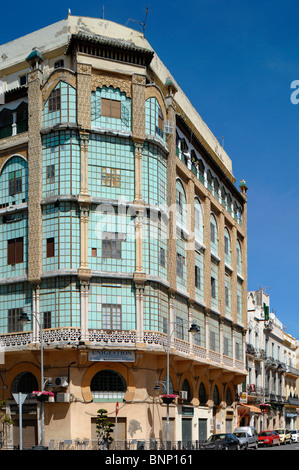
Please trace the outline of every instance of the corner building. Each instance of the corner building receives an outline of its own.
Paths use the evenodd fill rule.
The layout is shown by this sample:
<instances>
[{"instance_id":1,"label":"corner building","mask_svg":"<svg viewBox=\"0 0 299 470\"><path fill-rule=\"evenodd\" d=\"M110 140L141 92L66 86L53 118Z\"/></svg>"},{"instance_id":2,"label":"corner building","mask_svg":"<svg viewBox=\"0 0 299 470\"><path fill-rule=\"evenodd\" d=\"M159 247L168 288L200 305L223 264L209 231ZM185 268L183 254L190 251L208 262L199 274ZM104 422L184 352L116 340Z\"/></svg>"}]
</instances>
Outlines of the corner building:
<instances>
[{"instance_id":1,"label":"corner building","mask_svg":"<svg viewBox=\"0 0 299 470\"><path fill-rule=\"evenodd\" d=\"M151 47L141 32L104 20L70 15L65 19L0 47L0 75L4 99L0 107L0 241L1 245L0 284L0 343L5 358L1 367L1 400L6 400L6 411L16 423L5 431L4 446L19 445L19 414L12 393L28 393L23 409L23 447L39 444L42 430L41 405L30 393L41 388L41 329L45 389L54 392L55 398L44 404L45 445L51 448L63 448L80 440L91 445L96 441L96 417L98 408L104 408L113 422L118 401L117 444L137 442L154 445L166 439L166 407L159 396L165 391L168 350L170 390L179 396L170 407L170 440L182 446L206 438L213 432L231 431L237 422L236 388L245 378L245 335L247 319L246 185L244 181L236 188L230 159ZM194 337L187 331L194 322L201 330ZM31 321L25 325L20 322L21 314L27 314Z\"/></svg>"}]
</instances>

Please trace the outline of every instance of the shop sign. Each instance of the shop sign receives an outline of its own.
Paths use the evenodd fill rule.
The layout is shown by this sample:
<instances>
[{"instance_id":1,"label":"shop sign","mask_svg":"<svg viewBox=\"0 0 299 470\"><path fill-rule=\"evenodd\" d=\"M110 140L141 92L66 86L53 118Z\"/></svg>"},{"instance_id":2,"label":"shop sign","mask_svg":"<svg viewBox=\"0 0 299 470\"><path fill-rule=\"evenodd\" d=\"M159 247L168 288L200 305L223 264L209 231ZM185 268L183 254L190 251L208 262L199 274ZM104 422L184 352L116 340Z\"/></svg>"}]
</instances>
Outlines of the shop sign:
<instances>
[{"instance_id":1,"label":"shop sign","mask_svg":"<svg viewBox=\"0 0 299 470\"><path fill-rule=\"evenodd\" d=\"M246 392L242 392L240 395L240 400L239 398L240 403L247 403L248 399L248 393Z\"/></svg>"},{"instance_id":2,"label":"shop sign","mask_svg":"<svg viewBox=\"0 0 299 470\"><path fill-rule=\"evenodd\" d=\"M134 362L135 360L135 352L133 351L117 350L92 350L94 351L89 351L88 356L89 361L98 361L119 362Z\"/></svg>"}]
</instances>

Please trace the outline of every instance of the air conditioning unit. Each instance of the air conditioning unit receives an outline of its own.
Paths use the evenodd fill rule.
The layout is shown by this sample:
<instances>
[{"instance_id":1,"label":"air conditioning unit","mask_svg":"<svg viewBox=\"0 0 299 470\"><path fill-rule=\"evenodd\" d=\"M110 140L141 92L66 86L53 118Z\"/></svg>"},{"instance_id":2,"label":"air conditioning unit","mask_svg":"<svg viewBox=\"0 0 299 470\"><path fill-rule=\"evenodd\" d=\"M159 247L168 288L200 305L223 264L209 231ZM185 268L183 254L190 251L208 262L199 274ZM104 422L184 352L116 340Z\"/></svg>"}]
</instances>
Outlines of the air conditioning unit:
<instances>
[{"instance_id":1,"label":"air conditioning unit","mask_svg":"<svg viewBox=\"0 0 299 470\"><path fill-rule=\"evenodd\" d=\"M188 396L188 392L186 391L179 391L179 398L183 400L187 400Z\"/></svg>"},{"instance_id":2,"label":"air conditioning unit","mask_svg":"<svg viewBox=\"0 0 299 470\"><path fill-rule=\"evenodd\" d=\"M54 381L53 385L56 387L67 387L68 385L68 377L64 376L57 376L59 377L54 377Z\"/></svg>"},{"instance_id":3,"label":"air conditioning unit","mask_svg":"<svg viewBox=\"0 0 299 470\"><path fill-rule=\"evenodd\" d=\"M65 403L70 403L70 393L57 393L56 396L56 402Z\"/></svg>"},{"instance_id":4,"label":"air conditioning unit","mask_svg":"<svg viewBox=\"0 0 299 470\"><path fill-rule=\"evenodd\" d=\"M46 377L44 378L45 382L45 387L53 387L53 377Z\"/></svg>"}]
</instances>

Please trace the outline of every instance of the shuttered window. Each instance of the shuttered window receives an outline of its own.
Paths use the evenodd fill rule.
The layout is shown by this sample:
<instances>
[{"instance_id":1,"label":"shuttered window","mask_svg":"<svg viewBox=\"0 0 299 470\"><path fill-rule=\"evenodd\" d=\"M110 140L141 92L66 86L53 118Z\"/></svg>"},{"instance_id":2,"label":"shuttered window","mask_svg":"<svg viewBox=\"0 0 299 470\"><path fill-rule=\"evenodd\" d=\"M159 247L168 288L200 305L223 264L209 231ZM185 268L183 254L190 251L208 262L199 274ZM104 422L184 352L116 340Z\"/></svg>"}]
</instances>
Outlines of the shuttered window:
<instances>
[{"instance_id":1,"label":"shuttered window","mask_svg":"<svg viewBox=\"0 0 299 470\"><path fill-rule=\"evenodd\" d=\"M19 237L21 238L12 239L7 241L7 264L10 265L14 265L23 262L23 237Z\"/></svg>"},{"instance_id":2,"label":"shuttered window","mask_svg":"<svg viewBox=\"0 0 299 470\"><path fill-rule=\"evenodd\" d=\"M48 238L47 241L47 258L54 257L55 253L54 252L54 238Z\"/></svg>"},{"instance_id":3,"label":"shuttered window","mask_svg":"<svg viewBox=\"0 0 299 470\"><path fill-rule=\"evenodd\" d=\"M101 101L101 115L107 117L119 119L121 119L121 102L118 100L112 100L104 98L102 98Z\"/></svg>"}]
</instances>

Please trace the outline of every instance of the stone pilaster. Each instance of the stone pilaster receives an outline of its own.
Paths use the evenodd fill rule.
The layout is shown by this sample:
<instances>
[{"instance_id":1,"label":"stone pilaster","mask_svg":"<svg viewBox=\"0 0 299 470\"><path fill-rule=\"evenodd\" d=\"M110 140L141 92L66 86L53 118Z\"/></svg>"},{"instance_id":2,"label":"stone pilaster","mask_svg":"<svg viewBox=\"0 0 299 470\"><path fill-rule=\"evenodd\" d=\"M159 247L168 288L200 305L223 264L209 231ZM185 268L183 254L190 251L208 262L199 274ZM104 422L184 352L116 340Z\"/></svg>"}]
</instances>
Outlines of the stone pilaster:
<instances>
[{"instance_id":1,"label":"stone pilaster","mask_svg":"<svg viewBox=\"0 0 299 470\"><path fill-rule=\"evenodd\" d=\"M85 64L77 63L77 123L81 126L83 130L90 129L91 125L91 80L92 74L91 65Z\"/></svg>"},{"instance_id":2,"label":"stone pilaster","mask_svg":"<svg viewBox=\"0 0 299 470\"><path fill-rule=\"evenodd\" d=\"M28 167L29 171L28 192L28 278L31 283L40 283L42 268L42 213L41 209L42 187L42 145L40 132L42 125L42 94L41 90L42 74L41 70L38 68L28 73Z\"/></svg>"},{"instance_id":3,"label":"stone pilaster","mask_svg":"<svg viewBox=\"0 0 299 470\"><path fill-rule=\"evenodd\" d=\"M176 230L176 160L176 135L174 131L172 134L168 134L167 139L167 145L169 152L167 162L167 199L169 218L168 241L167 248L168 281L170 285L170 289L176 290L176 245L177 241ZM169 94L166 98L167 112L167 120L173 122L174 128L175 130L176 118L176 108L173 96Z\"/></svg>"},{"instance_id":4,"label":"stone pilaster","mask_svg":"<svg viewBox=\"0 0 299 470\"><path fill-rule=\"evenodd\" d=\"M203 216L204 224L204 244L206 248L204 254L204 301L208 309L212 308L211 307L211 251L210 228L210 220L211 208L210 199L206 196L204 203L204 212Z\"/></svg>"}]
</instances>

